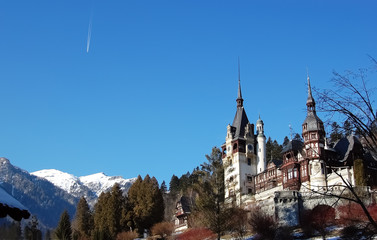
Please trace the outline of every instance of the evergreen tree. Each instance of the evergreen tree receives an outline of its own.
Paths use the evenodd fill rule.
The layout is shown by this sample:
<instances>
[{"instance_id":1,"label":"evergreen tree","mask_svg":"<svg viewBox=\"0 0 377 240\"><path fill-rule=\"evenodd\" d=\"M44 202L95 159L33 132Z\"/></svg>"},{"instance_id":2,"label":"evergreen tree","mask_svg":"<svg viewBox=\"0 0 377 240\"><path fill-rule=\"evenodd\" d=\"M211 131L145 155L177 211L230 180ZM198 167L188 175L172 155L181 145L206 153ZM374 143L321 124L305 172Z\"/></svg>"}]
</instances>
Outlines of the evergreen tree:
<instances>
[{"instance_id":1,"label":"evergreen tree","mask_svg":"<svg viewBox=\"0 0 377 240\"><path fill-rule=\"evenodd\" d=\"M62 214L59 221L57 228L55 229L55 233L56 237L60 240L71 240L72 238L72 232L70 220L70 217L67 210L65 210Z\"/></svg>"},{"instance_id":2,"label":"evergreen tree","mask_svg":"<svg viewBox=\"0 0 377 240\"><path fill-rule=\"evenodd\" d=\"M285 135L283 142L283 146L286 146L290 141L288 137L286 136ZM270 138L269 137L269 139L270 139Z\"/></svg>"},{"instance_id":3,"label":"evergreen tree","mask_svg":"<svg viewBox=\"0 0 377 240\"><path fill-rule=\"evenodd\" d=\"M164 180L161 184L160 189L161 193L164 194L167 192L167 187L165 182Z\"/></svg>"},{"instance_id":4,"label":"evergreen tree","mask_svg":"<svg viewBox=\"0 0 377 240\"><path fill-rule=\"evenodd\" d=\"M180 184L179 179L177 176L173 175L169 184L169 187L170 193L174 195L179 193L180 191L179 186L180 188Z\"/></svg>"},{"instance_id":5,"label":"evergreen tree","mask_svg":"<svg viewBox=\"0 0 377 240\"><path fill-rule=\"evenodd\" d=\"M300 134L296 133L293 139L294 140L302 141L302 138Z\"/></svg>"},{"instance_id":6,"label":"evergreen tree","mask_svg":"<svg viewBox=\"0 0 377 240\"><path fill-rule=\"evenodd\" d=\"M109 230L110 236L114 239L116 238L117 234L121 232L122 230L121 222L122 212L125 202L122 191L119 186L117 183L112 187L108 204L107 209L107 226Z\"/></svg>"},{"instance_id":7,"label":"evergreen tree","mask_svg":"<svg viewBox=\"0 0 377 240\"><path fill-rule=\"evenodd\" d=\"M42 233L38 228L38 220L34 214L26 227L25 225L24 232L24 238L28 240L41 240L42 238Z\"/></svg>"},{"instance_id":8,"label":"evergreen tree","mask_svg":"<svg viewBox=\"0 0 377 240\"><path fill-rule=\"evenodd\" d=\"M330 138L330 142L334 142L333 143L338 141L339 140L343 137L343 135L341 131L341 127L339 126L337 122L333 122L331 125L331 131Z\"/></svg>"},{"instance_id":9,"label":"evergreen tree","mask_svg":"<svg viewBox=\"0 0 377 240\"><path fill-rule=\"evenodd\" d=\"M272 140L271 137L269 137L266 143L266 156L267 160L276 159L282 159L282 155L281 150L282 152L282 146L278 144L279 143L275 140Z\"/></svg>"},{"instance_id":10,"label":"evergreen tree","mask_svg":"<svg viewBox=\"0 0 377 240\"><path fill-rule=\"evenodd\" d=\"M224 193L225 189L224 180L224 170L221 156L221 152L218 148L214 147L210 156L206 155L208 162L203 164L199 182L196 186L199 196L196 202L196 206L194 216L199 216L197 221L201 221L204 225L217 234L219 240L222 233L226 230L229 219L229 208L225 207L224 200Z\"/></svg>"},{"instance_id":11,"label":"evergreen tree","mask_svg":"<svg viewBox=\"0 0 377 240\"><path fill-rule=\"evenodd\" d=\"M75 239L89 239L91 235L91 233L93 229L93 216L85 197L82 197L79 201L77 205L76 211L76 215L74 221L74 233Z\"/></svg>"},{"instance_id":12,"label":"evergreen tree","mask_svg":"<svg viewBox=\"0 0 377 240\"><path fill-rule=\"evenodd\" d=\"M128 197L131 209L130 215L132 219L132 223L140 235L146 230L149 230L154 224L163 221L164 210L163 197L161 192L159 188L159 184L155 178L151 178L147 174L143 181L139 175L137 180L131 187L128 193Z\"/></svg>"}]
</instances>

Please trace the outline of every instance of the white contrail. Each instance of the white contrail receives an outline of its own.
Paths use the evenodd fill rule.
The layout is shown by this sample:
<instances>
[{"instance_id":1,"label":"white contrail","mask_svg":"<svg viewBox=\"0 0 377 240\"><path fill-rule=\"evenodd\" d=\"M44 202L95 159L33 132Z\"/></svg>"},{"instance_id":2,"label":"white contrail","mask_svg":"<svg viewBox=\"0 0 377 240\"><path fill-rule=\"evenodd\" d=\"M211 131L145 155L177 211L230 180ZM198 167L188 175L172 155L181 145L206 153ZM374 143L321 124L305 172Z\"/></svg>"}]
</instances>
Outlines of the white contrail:
<instances>
[{"instance_id":1,"label":"white contrail","mask_svg":"<svg viewBox=\"0 0 377 240\"><path fill-rule=\"evenodd\" d=\"M87 46L87 50L86 48L87 53L89 52L90 44L91 37L92 23L93 14L92 13L90 19L89 24L88 31Z\"/></svg>"}]
</instances>

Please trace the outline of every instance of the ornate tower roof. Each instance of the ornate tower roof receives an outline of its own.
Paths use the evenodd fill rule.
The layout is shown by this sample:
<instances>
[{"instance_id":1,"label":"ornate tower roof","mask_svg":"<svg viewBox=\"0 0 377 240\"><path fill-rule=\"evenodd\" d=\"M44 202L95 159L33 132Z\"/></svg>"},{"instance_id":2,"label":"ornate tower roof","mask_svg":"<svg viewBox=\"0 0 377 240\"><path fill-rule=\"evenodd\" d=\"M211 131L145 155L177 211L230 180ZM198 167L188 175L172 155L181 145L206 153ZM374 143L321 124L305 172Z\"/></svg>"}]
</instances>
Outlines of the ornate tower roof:
<instances>
[{"instance_id":1,"label":"ornate tower roof","mask_svg":"<svg viewBox=\"0 0 377 240\"><path fill-rule=\"evenodd\" d=\"M236 128L236 132L235 133L234 138L243 138L245 132L245 128L249 121L247 117L246 113L243 106L243 102L241 90L240 80L239 78L238 85L238 96L236 100L237 104L237 110L232 126Z\"/></svg>"},{"instance_id":2,"label":"ornate tower roof","mask_svg":"<svg viewBox=\"0 0 377 240\"><path fill-rule=\"evenodd\" d=\"M321 119L317 116L315 107L315 103L314 98L313 98L311 89L310 80L309 76L307 77L308 83L308 96L306 104L307 106L307 116L303 124L304 125L306 126L305 131L324 131L323 123Z\"/></svg>"},{"instance_id":3,"label":"ornate tower roof","mask_svg":"<svg viewBox=\"0 0 377 240\"><path fill-rule=\"evenodd\" d=\"M309 76L307 76L308 86L308 96L306 106L307 104L308 111L310 110L315 112L315 103L314 98L313 98L311 89L310 80Z\"/></svg>"}]
</instances>

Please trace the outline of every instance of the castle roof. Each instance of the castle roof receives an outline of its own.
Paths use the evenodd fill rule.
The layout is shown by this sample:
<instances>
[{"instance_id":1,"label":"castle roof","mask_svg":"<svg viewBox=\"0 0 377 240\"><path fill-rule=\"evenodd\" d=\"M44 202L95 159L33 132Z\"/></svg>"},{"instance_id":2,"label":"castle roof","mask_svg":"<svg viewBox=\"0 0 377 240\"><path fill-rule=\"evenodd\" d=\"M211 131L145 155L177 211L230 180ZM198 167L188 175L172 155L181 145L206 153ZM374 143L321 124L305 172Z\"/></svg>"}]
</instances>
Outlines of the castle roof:
<instances>
[{"instance_id":1,"label":"castle roof","mask_svg":"<svg viewBox=\"0 0 377 240\"><path fill-rule=\"evenodd\" d=\"M282 153L285 153L289 151L301 151L303 147L303 145L302 141L298 140L290 140L288 144L283 147Z\"/></svg>"},{"instance_id":2,"label":"castle roof","mask_svg":"<svg viewBox=\"0 0 377 240\"><path fill-rule=\"evenodd\" d=\"M235 139L240 138L244 138L245 130L246 125L249 123L246 113L243 106L243 99L242 97L240 80L239 78L238 85L238 92L236 101L237 103L237 109L236 114L232 125L235 129L236 127L234 137Z\"/></svg>"},{"instance_id":3,"label":"castle roof","mask_svg":"<svg viewBox=\"0 0 377 240\"><path fill-rule=\"evenodd\" d=\"M324 130L320 128L323 126L323 123L321 119L317 116L315 111L308 111L306 119L305 119L303 124L307 124L307 130L305 131L313 131Z\"/></svg>"},{"instance_id":4,"label":"castle roof","mask_svg":"<svg viewBox=\"0 0 377 240\"><path fill-rule=\"evenodd\" d=\"M238 107L237 110L232 126L236 128L235 134L234 136L235 140L237 138L243 138L245 133L245 128L249 121L247 117L246 113L243 107Z\"/></svg>"},{"instance_id":5,"label":"castle roof","mask_svg":"<svg viewBox=\"0 0 377 240\"><path fill-rule=\"evenodd\" d=\"M322 120L317 116L316 111L314 97L313 99L311 88L309 76L308 77L307 79L308 83L308 96L306 106L307 104L307 116L303 124L304 126L306 123L307 127L305 131L324 131L323 124Z\"/></svg>"},{"instance_id":6,"label":"castle roof","mask_svg":"<svg viewBox=\"0 0 377 240\"><path fill-rule=\"evenodd\" d=\"M341 139L335 144L334 148L339 155L339 159L338 160L339 162L343 162L347 161L350 157L356 157L354 156L349 156L353 154L361 155L362 153L362 146L360 142L356 136L352 135L349 136Z\"/></svg>"}]
</instances>

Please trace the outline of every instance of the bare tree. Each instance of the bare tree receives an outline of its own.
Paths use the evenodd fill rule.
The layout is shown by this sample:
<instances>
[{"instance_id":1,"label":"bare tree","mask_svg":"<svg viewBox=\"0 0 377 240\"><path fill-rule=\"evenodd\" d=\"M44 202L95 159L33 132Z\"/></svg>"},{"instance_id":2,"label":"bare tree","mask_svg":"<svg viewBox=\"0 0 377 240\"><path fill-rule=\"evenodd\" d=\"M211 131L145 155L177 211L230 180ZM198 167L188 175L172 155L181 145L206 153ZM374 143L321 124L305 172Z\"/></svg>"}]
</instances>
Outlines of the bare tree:
<instances>
[{"instance_id":1,"label":"bare tree","mask_svg":"<svg viewBox=\"0 0 377 240\"><path fill-rule=\"evenodd\" d=\"M361 207L362 211L366 218L368 222L364 230L370 229L370 234L373 235L377 234L377 223L373 218L367 207L367 205L363 200L363 191L365 194L365 189L360 189L359 187L355 186L347 179L340 173L333 168L335 174L342 180L342 184L337 184L329 186L328 187L324 186L320 187L321 190L317 190L309 189L312 194L320 195L336 199L332 205L333 208L336 205L342 200L346 200L350 202L356 203L357 205Z\"/></svg>"},{"instance_id":2,"label":"bare tree","mask_svg":"<svg viewBox=\"0 0 377 240\"><path fill-rule=\"evenodd\" d=\"M369 68L365 68L354 71L346 71L342 74L335 71L333 72L334 76L331 81L334 85L334 89L315 89L315 91L319 97L319 103L318 110L327 113L330 119L335 116L340 117L345 122L347 121L351 126L357 135L359 135L365 146L374 156L377 156L377 130L376 111L374 105L373 94L375 89L368 87L369 80L367 74L368 73L375 73L377 69L377 61L372 57L370 57L373 66Z\"/></svg>"}]
</instances>

